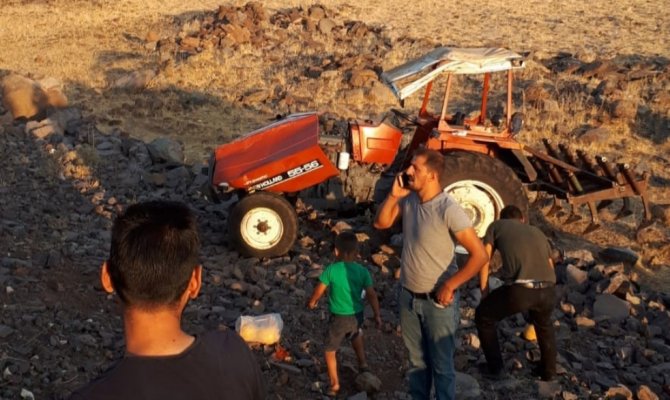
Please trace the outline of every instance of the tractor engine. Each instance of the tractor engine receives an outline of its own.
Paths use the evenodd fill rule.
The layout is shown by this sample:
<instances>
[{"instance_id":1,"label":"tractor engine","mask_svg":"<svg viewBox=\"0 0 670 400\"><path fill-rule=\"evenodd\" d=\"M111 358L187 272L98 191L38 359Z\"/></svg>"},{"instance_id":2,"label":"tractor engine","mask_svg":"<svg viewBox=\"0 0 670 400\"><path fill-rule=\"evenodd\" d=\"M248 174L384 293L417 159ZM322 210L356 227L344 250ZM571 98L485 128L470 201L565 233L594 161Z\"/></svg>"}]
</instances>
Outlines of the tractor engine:
<instances>
[{"instance_id":1,"label":"tractor engine","mask_svg":"<svg viewBox=\"0 0 670 400\"><path fill-rule=\"evenodd\" d=\"M331 209L344 211L352 209L357 205L364 205L379 201L379 181L385 166L376 163L368 164L353 160L351 156L351 146L346 136L320 135L319 145L333 165L337 165L340 172L338 176L333 177L317 185L301 191L300 196L307 203L322 209Z\"/></svg>"}]
</instances>

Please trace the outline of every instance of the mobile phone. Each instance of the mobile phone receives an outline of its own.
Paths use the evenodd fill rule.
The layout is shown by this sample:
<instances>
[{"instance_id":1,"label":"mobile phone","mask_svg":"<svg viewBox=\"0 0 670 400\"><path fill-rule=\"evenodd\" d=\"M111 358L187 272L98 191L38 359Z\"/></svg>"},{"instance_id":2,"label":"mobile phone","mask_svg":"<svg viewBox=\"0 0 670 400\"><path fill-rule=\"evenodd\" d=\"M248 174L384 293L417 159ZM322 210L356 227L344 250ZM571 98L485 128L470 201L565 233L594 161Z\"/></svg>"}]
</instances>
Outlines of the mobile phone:
<instances>
[{"instance_id":1,"label":"mobile phone","mask_svg":"<svg viewBox=\"0 0 670 400\"><path fill-rule=\"evenodd\" d=\"M401 185L402 187L406 187L409 186L409 175L405 172L404 171L401 175Z\"/></svg>"}]
</instances>

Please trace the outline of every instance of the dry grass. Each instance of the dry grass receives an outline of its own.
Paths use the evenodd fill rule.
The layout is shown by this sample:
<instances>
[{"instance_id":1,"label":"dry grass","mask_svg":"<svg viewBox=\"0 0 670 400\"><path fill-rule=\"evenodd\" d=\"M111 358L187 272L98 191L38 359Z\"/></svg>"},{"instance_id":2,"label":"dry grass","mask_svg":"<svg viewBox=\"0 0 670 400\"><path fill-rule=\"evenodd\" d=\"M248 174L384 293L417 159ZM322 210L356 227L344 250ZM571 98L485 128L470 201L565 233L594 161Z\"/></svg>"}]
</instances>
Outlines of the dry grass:
<instances>
[{"instance_id":1,"label":"dry grass","mask_svg":"<svg viewBox=\"0 0 670 400\"><path fill-rule=\"evenodd\" d=\"M565 51L585 62L621 56L670 58L670 9L664 0L578 1L548 2L541 0L487 0L478 2L425 0L414 4L399 0L368 2L345 0L320 0L338 24L359 20L378 30L383 42L393 43L391 47L376 48L365 40L343 44L321 34L306 35L300 23L291 26L269 46L260 49L244 44L237 49L208 50L164 69L143 92L109 91L109 83L128 72L158 68L158 53L146 47L146 35L153 31L162 38L172 38L198 25L193 21L222 4L244 5L246 1L193 0L119 0L112 2L97 0L4 0L0 17L0 77L5 69L36 77L55 77L63 82L71 102L97 118L101 131L119 129L147 141L164 134L187 142L187 161L202 161L210 149L236 135L263 125L276 114L310 110L329 111L343 118L377 118L395 103L390 93L371 95L370 88L350 88L342 71L328 72L315 79L304 77L305 65L319 65L328 57L341 59L375 53L375 60L357 59L357 67L389 69L438 44L463 47L502 46L518 51L532 52L528 68L516 76L519 88L514 97L527 119L522 141L536 145L544 136L571 142L579 129L604 125L612 131L607 140L585 146L589 152L639 164L659 179L650 191L652 202L667 204L670 175L670 141L655 141L657 132L670 130L668 110L649 101L651 92L670 89L667 84L653 79L629 82L619 95L645 107L636 121L610 120L605 106L595 103L590 93L601 81L572 75L552 75L540 61ZM533 82L548 86L556 107L547 111L542 105L523 102L522 89ZM630 239L633 226L631 222L595 241L620 245ZM455 94L454 106L477 109L468 96L477 92L478 83L464 81L463 91ZM312 3L296 0L267 0L262 3L269 14L281 9L299 6L307 9ZM285 93L291 102L249 101L276 91ZM414 95L405 106L410 110L418 108L420 96ZM276 33L268 30L271 40Z\"/></svg>"},{"instance_id":2,"label":"dry grass","mask_svg":"<svg viewBox=\"0 0 670 400\"><path fill-rule=\"evenodd\" d=\"M385 107L369 107L370 100L359 93L345 99L339 89L340 76L323 78L309 90L302 89L301 82L294 83L283 60L339 52L323 39L324 50L312 50L294 45L259 51L243 46L237 51L226 54L204 53L169 74L162 74L152 84L146 98L159 97L165 101L164 109L152 115L134 115L121 109L132 108L137 97L120 95L100 97L113 77L151 65L155 62L155 54L143 47L143 40L150 30L165 38L175 34L178 23L218 6L220 1L203 0L186 2L176 0L156 1L121 0L111 3L101 1L67 0L6 1L0 16L0 65L7 69L35 75L55 77L65 82L72 102L83 105L97 115L107 116L130 134L149 138L164 134L189 138L202 137L208 140L243 132L264 122L272 113L257 116L254 110L240 110L236 102L242 96L256 90L270 90L278 85L299 99L309 98L311 103L294 105L292 112L306 109L337 110L346 117L378 116ZM538 0L522 1L483 1L473 7L471 3L459 1L447 6L442 1L428 0L412 6L401 0L368 3L336 0L326 0L319 2L334 11L341 20L358 20L383 27L386 35L395 40L410 38L406 46L388 51L383 60L382 68L394 66L433 44L464 46L502 45L520 51L548 52L565 51L578 55L583 59L620 54L665 55L670 54L670 26L663 22L670 19L670 11L661 0L649 1L591 2L571 1L562 3L558 14L553 3ZM179 111L174 105L174 92L202 91L213 97L212 105ZM312 4L294 0L270 0L262 3L269 11ZM239 87L242 81L247 90L230 90ZM244 1L234 1L234 5L244 5ZM193 156L206 148L204 144ZM577 116L569 121L583 119Z\"/></svg>"},{"instance_id":3,"label":"dry grass","mask_svg":"<svg viewBox=\"0 0 670 400\"><path fill-rule=\"evenodd\" d=\"M363 41L344 47L320 35L309 37L320 46L304 46L302 41L281 40L271 48L258 49L245 45L233 51L206 51L161 73L143 93L107 92L110 81L127 72L157 67L156 52L146 48L144 39L151 30L161 37L173 37L204 12L216 9L220 2L207 0L184 2L175 0L155 1L120 0L111 5L101 1L68 0L20 1L9 0L0 15L0 65L7 69L39 77L50 76L64 81L71 102L100 117L102 124L149 140L165 134L182 139L189 144L187 155L192 162L202 159L210 148L233 136L264 124L277 113L312 110L331 111L345 118L378 117L394 103L392 97L371 100L365 91L344 91L344 77L339 72L311 80L304 79L296 61L308 59L315 63L326 56L341 57L347 54L366 54L370 50ZM429 0L408 8L405 1L387 0L383 4L334 0L320 1L337 21L359 20L382 29L381 35L394 41L394 47L383 51L380 68L390 68L436 44L462 46L505 46L519 51L530 50L536 60L558 51L566 51L585 61L619 55L670 56L670 25L663 23L670 18L670 10L660 1L581 2L577 1L562 2L559 14L552 3L538 0L520 1L486 0L473 7L468 2L456 2L447 8L443 2ZM539 106L524 104L522 108L527 115L526 136L531 144L551 134L570 140L570 133L585 126L600 126L606 113L588 94L572 92L566 88L575 83L594 88L599 81L588 82L577 78L556 77L546 83L553 86L558 109L548 113ZM659 145L651 141L630 140L628 134L644 126L616 121L611 125L612 140L592 145L592 151L616 154L624 150L631 159L645 160L670 149L667 142ZM243 98L274 90L286 91L294 100L291 106L245 107ZM518 79L522 81L546 79L546 67L532 61ZM625 97L644 103L646 87L642 83L629 84L623 93ZM306 2L270 0L263 3L269 12L296 6L309 7ZM300 24L287 29L288 36L302 37ZM410 110L418 106L421 96L416 96L406 103ZM649 114L663 116L667 111L650 106ZM664 119L660 118L646 123L650 131ZM467 99L468 92L464 91L460 101ZM240 7L245 1L234 1Z\"/></svg>"}]
</instances>

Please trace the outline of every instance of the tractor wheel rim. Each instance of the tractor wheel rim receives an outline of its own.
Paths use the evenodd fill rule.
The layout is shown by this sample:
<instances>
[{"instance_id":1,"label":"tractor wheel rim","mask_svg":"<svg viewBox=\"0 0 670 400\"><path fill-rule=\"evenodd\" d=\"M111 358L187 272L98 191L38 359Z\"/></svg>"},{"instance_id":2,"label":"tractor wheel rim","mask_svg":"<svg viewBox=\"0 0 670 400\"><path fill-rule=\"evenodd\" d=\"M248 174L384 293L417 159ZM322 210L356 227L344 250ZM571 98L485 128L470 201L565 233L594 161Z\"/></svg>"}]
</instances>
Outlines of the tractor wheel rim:
<instances>
[{"instance_id":1,"label":"tractor wheel rim","mask_svg":"<svg viewBox=\"0 0 670 400\"><path fill-rule=\"evenodd\" d=\"M244 215L240 225L242 239L252 247L258 249L267 249L271 248L281 240L283 233L283 223L279 214L273 210L268 208L255 208Z\"/></svg>"},{"instance_id":2,"label":"tractor wheel rim","mask_svg":"<svg viewBox=\"0 0 670 400\"><path fill-rule=\"evenodd\" d=\"M448 185L444 190L453 197L456 202L460 204L470 218L476 232L479 237L483 237L488 227L498 216L504 205L502 199L495 189L483 182L474 180L463 180Z\"/></svg>"}]
</instances>

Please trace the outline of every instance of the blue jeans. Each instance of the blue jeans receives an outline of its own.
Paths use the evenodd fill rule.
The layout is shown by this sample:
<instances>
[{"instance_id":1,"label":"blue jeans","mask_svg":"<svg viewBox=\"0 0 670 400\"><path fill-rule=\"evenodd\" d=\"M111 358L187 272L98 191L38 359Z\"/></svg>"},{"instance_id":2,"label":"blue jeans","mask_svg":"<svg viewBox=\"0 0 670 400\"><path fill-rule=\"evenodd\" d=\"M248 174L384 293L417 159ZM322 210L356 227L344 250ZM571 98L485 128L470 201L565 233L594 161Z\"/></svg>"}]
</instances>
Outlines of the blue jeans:
<instances>
[{"instance_id":1,"label":"blue jeans","mask_svg":"<svg viewBox=\"0 0 670 400\"><path fill-rule=\"evenodd\" d=\"M409 353L410 368L408 372L409 378L409 392L414 400L430 400L431 389L434 383L436 400L455 400L455 374L454 359L456 332L459 322L458 292L454 293L454 301L449 307L439 308L432 300L414 298L407 290L401 289L399 299L402 334L405 345Z\"/></svg>"}]
</instances>

